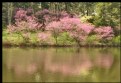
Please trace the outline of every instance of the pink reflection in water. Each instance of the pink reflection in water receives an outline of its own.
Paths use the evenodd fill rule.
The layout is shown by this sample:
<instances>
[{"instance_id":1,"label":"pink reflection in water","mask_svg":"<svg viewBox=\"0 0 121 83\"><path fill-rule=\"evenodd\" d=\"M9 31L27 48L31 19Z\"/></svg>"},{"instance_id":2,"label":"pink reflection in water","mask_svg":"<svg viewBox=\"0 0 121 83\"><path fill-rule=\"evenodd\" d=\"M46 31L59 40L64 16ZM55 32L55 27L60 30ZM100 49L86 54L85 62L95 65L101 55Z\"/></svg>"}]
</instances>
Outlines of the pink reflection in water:
<instances>
[{"instance_id":1,"label":"pink reflection in water","mask_svg":"<svg viewBox=\"0 0 121 83\"><path fill-rule=\"evenodd\" d=\"M112 66L113 62L113 57L109 55L99 55L101 56L97 56L97 60L95 61L96 65L96 66L104 68L110 68Z\"/></svg>"},{"instance_id":2,"label":"pink reflection in water","mask_svg":"<svg viewBox=\"0 0 121 83\"><path fill-rule=\"evenodd\" d=\"M36 64L32 64L34 63L27 65L26 69L27 68L26 70L28 74L32 74L36 72L37 71L37 67Z\"/></svg>"},{"instance_id":3,"label":"pink reflection in water","mask_svg":"<svg viewBox=\"0 0 121 83\"><path fill-rule=\"evenodd\" d=\"M21 76L24 72L25 74L25 68L19 65L15 65L14 68L15 73L17 76Z\"/></svg>"},{"instance_id":4,"label":"pink reflection in water","mask_svg":"<svg viewBox=\"0 0 121 83\"><path fill-rule=\"evenodd\" d=\"M30 74L28 75L33 74L37 71L37 67L35 63L33 63L26 65L22 65L16 64L13 69L14 69L16 75L20 76L24 74Z\"/></svg>"},{"instance_id":5,"label":"pink reflection in water","mask_svg":"<svg viewBox=\"0 0 121 83\"><path fill-rule=\"evenodd\" d=\"M90 57L84 56L79 57L81 58L80 61L75 60L78 58L75 58L71 57L71 60L68 61L68 60L61 64L57 64L59 63L57 61L56 63L51 61L51 60L47 63L45 64L49 64L44 68L48 71L57 73L56 72L62 73L64 75L80 75L81 71L86 70L86 71L90 70L93 65L90 59L88 58Z\"/></svg>"},{"instance_id":6,"label":"pink reflection in water","mask_svg":"<svg viewBox=\"0 0 121 83\"><path fill-rule=\"evenodd\" d=\"M37 57L37 58L36 62L31 62L31 59L30 62L26 64L27 63L21 63L21 60L16 63L14 62L16 61L9 62L11 61L7 62L6 66L7 64L8 69L13 69L16 75L17 74L19 76L25 75L26 74L30 75L33 74L39 70L39 68L41 68L43 64L44 69L43 67L44 70L43 71L55 73L59 72L60 73L64 75L80 75L83 70L85 71L89 71L94 66L105 68L110 68L113 63L113 57L109 55L99 55L95 57L94 58L94 62L93 64L89 56L87 55L89 54L84 53L86 54L81 53L83 54L79 56L70 56L67 58L58 58L59 59L58 60L54 60L54 59L58 59L57 58L54 58L57 56L53 56L50 54L51 55L46 55L46 58L41 56Z\"/></svg>"}]
</instances>

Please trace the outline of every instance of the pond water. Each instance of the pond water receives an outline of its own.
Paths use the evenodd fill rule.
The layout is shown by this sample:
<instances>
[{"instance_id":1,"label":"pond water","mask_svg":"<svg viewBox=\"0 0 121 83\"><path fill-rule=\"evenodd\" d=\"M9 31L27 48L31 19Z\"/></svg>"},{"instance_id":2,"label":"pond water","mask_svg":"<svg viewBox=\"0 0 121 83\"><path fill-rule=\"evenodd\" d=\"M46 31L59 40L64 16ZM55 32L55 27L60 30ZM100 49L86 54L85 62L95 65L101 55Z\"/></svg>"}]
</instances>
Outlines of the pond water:
<instances>
[{"instance_id":1,"label":"pond water","mask_svg":"<svg viewBox=\"0 0 121 83\"><path fill-rule=\"evenodd\" d=\"M57 48L22 48L16 47L18 48L13 47L11 48L4 48L2 49L3 53L2 58L2 78L3 82L120 82L120 48L78 48L74 47L62 48L63 47Z\"/></svg>"}]
</instances>

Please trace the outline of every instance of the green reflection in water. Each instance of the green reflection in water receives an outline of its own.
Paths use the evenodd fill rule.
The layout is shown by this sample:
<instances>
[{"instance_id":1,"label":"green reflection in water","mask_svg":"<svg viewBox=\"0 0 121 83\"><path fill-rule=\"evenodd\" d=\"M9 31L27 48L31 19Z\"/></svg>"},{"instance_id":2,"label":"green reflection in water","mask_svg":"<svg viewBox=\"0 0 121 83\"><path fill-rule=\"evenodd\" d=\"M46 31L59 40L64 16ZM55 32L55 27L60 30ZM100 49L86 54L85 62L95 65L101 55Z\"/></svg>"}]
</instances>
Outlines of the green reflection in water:
<instances>
[{"instance_id":1,"label":"green reflection in water","mask_svg":"<svg viewBox=\"0 0 121 83\"><path fill-rule=\"evenodd\" d=\"M3 68L2 76L3 82L119 82L120 80L120 49L118 48L76 48L72 47L74 48L3 48L2 62L3 65L2 70Z\"/></svg>"}]
</instances>

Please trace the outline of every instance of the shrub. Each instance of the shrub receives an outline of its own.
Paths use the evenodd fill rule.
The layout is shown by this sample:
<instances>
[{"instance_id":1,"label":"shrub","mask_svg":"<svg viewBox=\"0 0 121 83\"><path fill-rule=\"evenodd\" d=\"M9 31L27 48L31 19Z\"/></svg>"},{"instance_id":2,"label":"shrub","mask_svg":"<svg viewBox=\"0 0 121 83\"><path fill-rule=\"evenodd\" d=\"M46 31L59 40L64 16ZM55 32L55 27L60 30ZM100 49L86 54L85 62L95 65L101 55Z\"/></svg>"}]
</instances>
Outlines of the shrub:
<instances>
[{"instance_id":1,"label":"shrub","mask_svg":"<svg viewBox=\"0 0 121 83\"><path fill-rule=\"evenodd\" d=\"M15 32L28 31L36 31L37 30L40 25L41 27L41 24L38 24L34 19L34 17L27 17L27 21L19 21L21 22L17 21L16 20L15 25L8 25L8 28L7 28L9 32Z\"/></svg>"},{"instance_id":2,"label":"shrub","mask_svg":"<svg viewBox=\"0 0 121 83\"><path fill-rule=\"evenodd\" d=\"M95 27L89 24L85 23L83 24L78 24L77 28L76 26L75 28L77 29L72 29L74 30L70 31L70 36L75 39L79 46L81 43L81 42L85 42L86 40L86 39L91 32L94 28Z\"/></svg>"},{"instance_id":3,"label":"shrub","mask_svg":"<svg viewBox=\"0 0 121 83\"><path fill-rule=\"evenodd\" d=\"M42 45L45 45L49 43L51 34L42 32L40 33L38 33L38 37L39 41Z\"/></svg>"},{"instance_id":4,"label":"shrub","mask_svg":"<svg viewBox=\"0 0 121 83\"><path fill-rule=\"evenodd\" d=\"M73 45L75 43L73 39L70 37L68 32L63 32L63 34L62 32L58 38L58 44L61 45Z\"/></svg>"},{"instance_id":5,"label":"shrub","mask_svg":"<svg viewBox=\"0 0 121 83\"><path fill-rule=\"evenodd\" d=\"M25 22L27 15L26 16L27 13L28 12L22 9L20 7L17 12L16 10L16 13L14 17L15 19L15 21L20 21L24 20Z\"/></svg>"},{"instance_id":6,"label":"shrub","mask_svg":"<svg viewBox=\"0 0 121 83\"><path fill-rule=\"evenodd\" d=\"M96 35L90 35L92 36L88 36L86 40L86 44L90 44L88 45L93 44L98 44L99 42L99 40Z\"/></svg>"},{"instance_id":7,"label":"shrub","mask_svg":"<svg viewBox=\"0 0 121 83\"><path fill-rule=\"evenodd\" d=\"M106 43L112 39L114 35L112 28L108 26L107 27L105 26L103 27L101 27L95 28L94 32L95 32L97 36L100 40L100 42L105 43Z\"/></svg>"},{"instance_id":8,"label":"shrub","mask_svg":"<svg viewBox=\"0 0 121 83\"><path fill-rule=\"evenodd\" d=\"M30 42L31 43L35 45L37 45L39 42L39 40L37 36L37 33L31 33Z\"/></svg>"},{"instance_id":9,"label":"shrub","mask_svg":"<svg viewBox=\"0 0 121 83\"><path fill-rule=\"evenodd\" d=\"M118 36L117 36L112 39L112 43L115 45L121 45L121 35L120 35Z\"/></svg>"},{"instance_id":10,"label":"shrub","mask_svg":"<svg viewBox=\"0 0 121 83\"><path fill-rule=\"evenodd\" d=\"M23 39L19 34L14 33L12 34L8 34L3 36L2 38L3 44L11 44L18 45L22 43L23 43L24 40Z\"/></svg>"},{"instance_id":11,"label":"shrub","mask_svg":"<svg viewBox=\"0 0 121 83\"><path fill-rule=\"evenodd\" d=\"M30 39L30 33L26 32L28 33L23 33L22 36L26 44L27 43L28 43Z\"/></svg>"}]
</instances>

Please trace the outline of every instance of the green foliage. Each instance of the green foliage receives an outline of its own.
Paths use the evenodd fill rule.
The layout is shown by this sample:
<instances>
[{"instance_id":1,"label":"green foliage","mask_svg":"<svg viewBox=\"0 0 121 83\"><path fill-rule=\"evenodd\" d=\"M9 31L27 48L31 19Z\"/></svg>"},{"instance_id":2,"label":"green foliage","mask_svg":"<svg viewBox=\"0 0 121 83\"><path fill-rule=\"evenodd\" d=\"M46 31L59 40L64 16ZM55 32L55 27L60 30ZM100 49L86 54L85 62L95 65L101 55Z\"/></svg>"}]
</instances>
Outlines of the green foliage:
<instances>
[{"instance_id":1,"label":"green foliage","mask_svg":"<svg viewBox=\"0 0 121 83\"><path fill-rule=\"evenodd\" d=\"M20 2L12 3L12 5L9 5L10 2L9 2L4 3L3 1L2 6L2 24L3 28L7 25L9 21L13 21L11 22L15 21L13 20L13 16L15 11L13 11L17 8L22 8L26 9L28 8L32 8L34 11L35 12L38 10L44 9L48 9L54 12L62 11L64 11L62 10L67 11L71 13L80 15L81 17L84 16L91 16L91 18L85 18L87 19L86 21L93 23L97 26L109 25L113 27L119 25L120 25L120 3L118 2L105 2L107 3L100 2L96 3L92 2L74 2L76 3L70 2L61 2L63 3L56 2L52 3L48 2L44 2L36 3L32 2L28 3L24 3Z\"/></svg>"},{"instance_id":2,"label":"green foliage","mask_svg":"<svg viewBox=\"0 0 121 83\"><path fill-rule=\"evenodd\" d=\"M61 45L71 45L75 43L74 41L75 40L71 38L67 32L65 32L61 34L58 38L58 44Z\"/></svg>"},{"instance_id":3,"label":"green foliage","mask_svg":"<svg viewBox=\"0 0 121 83\"><path fill-rule=\"evenodd\" d=\"M30 43L36 45L38 42L39 44L39 41L36 34L31 34L30 41Z\"/></svg>"},{"instance_id":4,"label":"green foliage","mask_svg":"<svg viewBox=\"0 0 121 83\"><path fill-rule=\"evenodd\" d=\"M116 36L120 34L120 33L119 29L115 28L120 26L120 3L118 2L110 2L106 3L100 2L96 3L90 2L78 2L74 3L70 2L61 2L63 3L56 2L52 3L48 2L32 3L34 2L26 3L19 3L21 2L15 3L10 2L12 3L6 2L8 3L2 3L2 25L3 31L2 36L3 34L2 40L3 38L3 43L7 42L10 43L18 44L22 43L26 43L39 44L39 43L44 44L54 44L51 42L56 42L56 44L64 45L71 44L71 45L75 43L75 41L70 37L69 36L67 32L61 33L63 34L58 34L58 31L57 33L53 33L54 37L52 37L48 40L46 40L46 42L39 41L37 38L37 35L34 34L36 33L30 32L31 37L29 38L28 38L20 33L15 33L11 34L9 33L5 30L7 25L10 23L14 22L13 17L14 14L16 10L16 8L23 8L27 9L28 8L32 8L34 13L38 10L44 9L48 8L47 9L57 13L60 11L66 11L69 13L80 15L81 21L84 22L88 22L93 24L97 26L110 26L113 28L115 36L111 41L105 41L104 39L101 41L98 40L96 36L97 35L92 35L87 38L86 43L89 44L97 44L101 42L101 43L105 43L105 44L109 43L113 44L120 45L120 40L121 36Z\"/></svg>"},{"instance_id":5,"label":"green foliage","mask_svg":"<svg viewBox=\"0 0 121 83\"><path fill-rule=\"evenodd\" d=\"M121 45L121 35L114 37L112 41L113 44L116 45Z\"/></svg>"},{"instance_id":6,"label":"green foliage","mask_svg":"<svg viewBox=\"0 0 121 83\"><path fill-rule=\"evenodd\" d=\"M9 43L10 44L19 45L24 42L23 38L18 34L14 33L15 34L9 34L9 33L5 35L5 32L3 32L4 35L2 37L3 44Z\"/></svg>"},{"instance_id":7,"label":"green foliage","mask_svg":"<svg viewBox=\"0 0 121 83\"><path fill-rule=\"evenodd\" d=\"M3 29L2 34L2 36L4 36L8 35L8 33L6 29Z\"/></svg>"},{"instance_id":8,"label":"green foliage","mask_svg":"<svg viewBox=\"0 0 121 83\"><path fill-rule=\"evenodd\" d=\"M86 41L86 43L90 45L91 44L99 44L99 41L96 35L92 35L88 37Z\"/></svg>"},{"instance_id":9,"label":"green foliage","mask_svg":"<svg viewBox=\"0 0 121 83\"><path fill-rule=\"evenodd\" d=\"M86 22L93 23L94 19L94 16L90 16L84 15L86 16L81 17L81 21L84 22Z\"/></svg>"},{"instance_id":10,"label":"green foliage","mask_svg":"<svg viewBox=\"0 0 121 83\"><path fill-rule=\"evenodd\" d=\"M114 27L118 25L118 21L117 23L114 19L105 19L105 16L104 18L99 16L95 16L97 17L94 17L94 21L92 21L95 26L109 26Z\"/></svg>"},{"instance_id":11,"label":"green foliage","mask_svg":"<svg viewBox=\"0 0 121 83\"><path fill-rule=\"evenodd\" d=\"M109 26L113 27L117 25L119 25L120 21L120 11L119 13L120 9L119 11L120 7L120 4L118 3L103 3L102 2L95 4L95 6L96 10L95 8L96 16L95 14L94 24L97 26Z\"/></svg>"},{"instance_id":12,"label":"green foliage","mask_svg":"<svg viewBox=\"0 0 121 83\"><path fill-rule=\"evenodd\" d=\"M50 36L48 40L47 38L47 40L43 42L44 41L39 41L37 37L37 34L35 33L30 33L30 37L31 36L29 40L28 39L26 44L26 42L24 38L22 37L21 33L12 33L12 34L7 32L7 30L5 29L3 29L2 36L2 40L3 44L10 44L14 45L27 44L29 44L40 45L38 44L43 45L54 45L55 43L54 44L55 40L54 37ZM115 37L107 43L103 42L100 42L100 41L97 37L96 35L91 35L89 36L88 36L85 43L89 45L100 44L107 44L120 45L121 41L120 42L121 36L121 35L119 35ZM75 40L71 38L67 32L64 32L60 34L57 39L58 40L58 44L56 45L75 45L76 44Z\"/></svg>"},{"instance_id":13,"label":"green foliage","mask_svg":"<svg viewBox=\"0 0 121 83\"><path fill-rule=\"evenodd\" d=\"M93 22L95 26L98 26L96 27L101 26L107 26L107 22L102 18L98 17L95 17L94 22Z\"/></svg>"}]
</instances>

